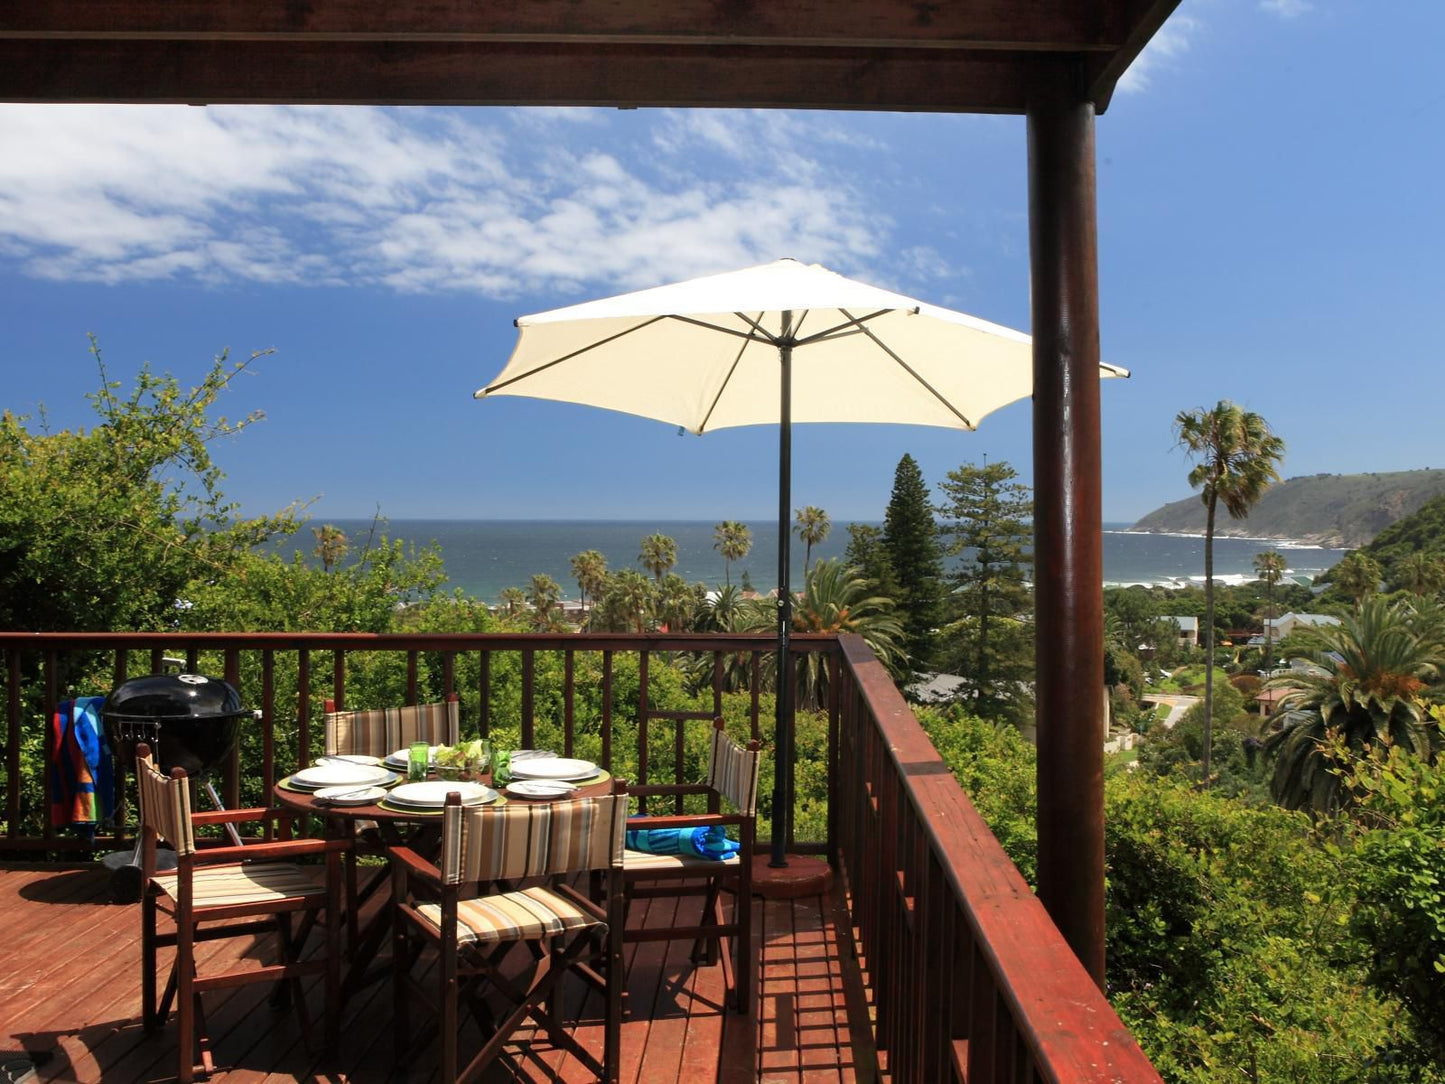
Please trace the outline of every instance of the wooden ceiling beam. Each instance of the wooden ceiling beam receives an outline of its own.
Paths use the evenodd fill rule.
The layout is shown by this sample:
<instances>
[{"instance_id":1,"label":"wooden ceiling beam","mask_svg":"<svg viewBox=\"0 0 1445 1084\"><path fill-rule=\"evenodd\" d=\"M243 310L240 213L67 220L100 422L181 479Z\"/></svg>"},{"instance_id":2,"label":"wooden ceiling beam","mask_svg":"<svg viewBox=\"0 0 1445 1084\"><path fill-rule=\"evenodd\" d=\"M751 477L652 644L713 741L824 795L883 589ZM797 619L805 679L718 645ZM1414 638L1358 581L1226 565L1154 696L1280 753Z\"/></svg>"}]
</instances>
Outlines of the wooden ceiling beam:
<instances>
[{"instance_id":1,"label":"wooden ceiling beam","mask_svg":"<svg viewBox=\"0 0 1445 1084\"><path fill-rule=\"evenodd\" d=\"M1181 0L1108 0L1117 10L1111 14L1113 23L1131 28L1122 43L1112 52L1089 57L1085 62L1085 79L1081 92L1095 102L1097 111L1102 114L1107 108L1118 80L1178 6Z\"/></svg>"},{"instance_id":2,"label":"wooden ceiling beam","mask_svg":"<svg viewBox=\"0 0 1445 1084\"><path fill-rule=\"evenodd\" d=\"M1109 51L1119 46L1128 26L1111 18L1117 4L1108 0L747 0L439 0L14 0L0 4L0 38L39 39L390 41L737 45L821 47L902 47L982 50Z\"/></svg>"},{"instance_id":3,"label":"wooden ceiling beam","mask_svg":"<svg viewBox=\"0 0 1445 1084\"><path fill-rule=\"evenodd\" d=\"M0 101L217 104L244 103L537 105L765 107L1009 113L1024 109L1031 70L1058 55L918 50L623 46L529 46L490 43L244 42L78 41L0 40Z\"/></svg>"}]
</instances>

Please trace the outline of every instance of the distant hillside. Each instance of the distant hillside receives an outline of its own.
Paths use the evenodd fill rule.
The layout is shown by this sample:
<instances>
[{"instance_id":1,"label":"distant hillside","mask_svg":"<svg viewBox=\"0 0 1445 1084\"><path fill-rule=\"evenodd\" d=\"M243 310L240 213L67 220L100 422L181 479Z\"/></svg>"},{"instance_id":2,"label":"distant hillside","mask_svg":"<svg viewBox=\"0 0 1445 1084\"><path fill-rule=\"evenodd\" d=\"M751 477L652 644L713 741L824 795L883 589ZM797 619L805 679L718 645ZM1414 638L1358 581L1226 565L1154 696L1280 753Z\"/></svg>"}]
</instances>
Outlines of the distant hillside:
<instances>
[{"instance_id":1,"label":"distant hillside","mask_svg":"<svg viewBox=\"0 0 1445 1084\"><path fill-rule=\"evenodd\" d=\"M1396 570L1412 553L1440 554L1445 551L1445 498L1437 498L1428 502L1413 513L1382 531L1364 550L1388 571Z\"/></svg>"},{"instance_id":2,"label":"distant hillside","mask_svg":"<svg viewBox=\"0 0 1445 1084\"><path fill-rule=\"evenodd\" d=\"M1303 541L1333 547L1356 547L1366 545L1385 529L1417 511L1429 501L1445 495L1445 470L1426 469L1414 471L1343 475L1323 474L1289 479L1270 488L1244 521L1232 520L1221 506L1217 512L1216 533L1220 535ZM1206 510L1197 494L1163 506L1139 520L1131 529L1157 533L1204 533Z\"/></svg>"}]
</instances>

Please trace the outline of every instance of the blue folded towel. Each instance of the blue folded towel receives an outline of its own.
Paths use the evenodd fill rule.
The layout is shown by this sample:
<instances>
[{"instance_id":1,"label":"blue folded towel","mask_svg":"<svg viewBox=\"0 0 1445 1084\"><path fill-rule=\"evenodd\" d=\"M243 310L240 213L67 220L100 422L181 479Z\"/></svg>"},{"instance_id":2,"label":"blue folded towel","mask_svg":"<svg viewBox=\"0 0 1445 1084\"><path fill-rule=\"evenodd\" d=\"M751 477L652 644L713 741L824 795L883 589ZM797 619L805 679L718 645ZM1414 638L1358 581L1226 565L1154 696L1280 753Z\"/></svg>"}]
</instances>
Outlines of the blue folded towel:
<instances>
[{"instance_id":1,"label":"blue folded towel","mask_svg":"<svg viewBox=\"0 0 1445 1084\"><path fill-rule=\"evenodd\" d=\"M687 855L715 861L724 861L739 853L740 844L729 839L721 825L684 828L627 830L625 836L625 847L640 852L662 855Z\"/></svg>"}]
</instances>

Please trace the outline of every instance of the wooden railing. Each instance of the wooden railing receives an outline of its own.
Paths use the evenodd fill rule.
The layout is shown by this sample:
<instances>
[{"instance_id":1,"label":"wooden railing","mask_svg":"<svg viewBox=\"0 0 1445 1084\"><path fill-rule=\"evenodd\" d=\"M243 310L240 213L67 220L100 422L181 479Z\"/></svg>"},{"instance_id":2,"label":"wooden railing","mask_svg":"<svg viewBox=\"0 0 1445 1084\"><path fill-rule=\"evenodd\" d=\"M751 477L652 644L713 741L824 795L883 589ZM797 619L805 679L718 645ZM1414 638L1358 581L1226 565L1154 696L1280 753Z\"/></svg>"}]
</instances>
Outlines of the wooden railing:
<instances>
[{"instance_id":1,"label":"wooden railing","mask_svg":"<svg viewBox=\"0 0 1445 1084\"><path fill-rule=\"evenodd\" d=\"M825 847L841 878L875 1019L875 1040L893 1081L1022 1084L1160 1080L955 780L881 665L858 637L797 636L793 649L827 655L829 798ZM728 713L768 741L772 713L762 709L761 675L770 637L693 635L47 634L0 633L6 726L4 766L6 827L0 850L61 850L84 845L49 828L26 832L22 793L36 794L41 782L23 779L21 749L65 696L102 693L128 676L161 671L167 657L230 680L260 713L260 779L244 781L251 793L269 794L273 781L320 750L319 716L324 699L345 706L355 659L383 652L399 659L406 702L460 696L465 731L514 725L521 744L557 740L566 754L591 741L599 760L610 768L624 760L639 781L681 781L686 723ZM650 691L652 657L678 651L711 662L711 675L690 707L659 707ZM636 656L636 691L621 695L618 658ZM227 803L235 803L243 784L234 760L223 780ZM561 661L560 687L538 681L538 666ZM501 667L516 667L504 681L516 700L502 696ZM93 841L102 849L123 843L118 834ZM582 707L598 727L578 725ZM615 743L624 731L634 738L625 750ZM73 685L77 673L87 675L90 686ZM544 683L550 702L537 702Z\"/></svg>"},{"instance_id":2,"label":"wooden railing","mask_svg":"<svg viewBox=\"0 0 1445 1084\"><path fill-rule=\"evenodd\" d=\"M322 749L321 710L326 699L342 707L376 707L348 699L348 688L357 683L358 660L385 657L395 664L390 703L417 703L459 695L464 732L488 735L497 727L512 727L521 746L555 742L566 756L586 742L586 755L612 770L622 766L636 783L682 782L687 723L741 715L754 738L771 729L771 708L763 709L762 673L774 641L766 635L534 634L11 633L0 632L6 728L2 850L66 850L117 847L125 842L125 787L120 786L117 831L82 840L55 830L44 815L44 779L50 760L38 757L57 702L72 696L103 695L129 677L162 672L168 666L223 677L242 691L244 704L258 712L257 725L244 727L252 771L244 780L235 754L218 780L226 805L266 799L276 779L305 764ZM653 658L683 652L706 671L696 696L654 695ZM834 637L801 635L793 638L799 653L838 651ZM592 726L578 727L580 708L590 708ZM545 688L537 673L544 664L555 673ZM636 665L623 681L621 659ZM615 745L625 733L627 747Z\"/></svg>"},{"instance_id":3,"label":"wooden railing","mask_svg":"<svg viewBox=\"0 0 1445 1084\"><path fill-rule=\"evenodd\" d=\"M958 784L881 665L857 637L841 638L842 667L830 802L832 841L876 1015L876 1042L894 1080L992 1082L1152 1082L1160 1079Z\"/></svg>"}]
</instances>

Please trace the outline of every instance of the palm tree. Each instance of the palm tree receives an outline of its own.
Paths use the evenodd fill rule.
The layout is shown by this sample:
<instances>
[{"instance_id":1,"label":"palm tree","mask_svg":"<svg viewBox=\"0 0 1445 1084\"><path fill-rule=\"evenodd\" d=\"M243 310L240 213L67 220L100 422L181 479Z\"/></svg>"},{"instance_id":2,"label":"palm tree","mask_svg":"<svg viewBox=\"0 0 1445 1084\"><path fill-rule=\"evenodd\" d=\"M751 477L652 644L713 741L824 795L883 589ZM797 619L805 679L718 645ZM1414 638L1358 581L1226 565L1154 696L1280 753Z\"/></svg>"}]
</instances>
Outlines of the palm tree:
<instances>
[{"instance_id":1,"label":"palm tree","mask_svg":"<svg viewBox=\"0 0 1445 1084\"><path fill-rule=\"evenodd\" d=\"M609 594L615 613L634 631L640 634L645 631L648 614L653 605L654 587L635 569L622 569L612 577Z\"/></svg>"},{"instance_id":2,"label":"palm tree","mask_svg":"<svg viewBox=\"0 0 1445 1084\"><path fill-rule=\"evenodd\" d=\"M548 574L537 574L532 577L527 596L528 600L533 612L533 626L538 631L556 631L561 623L560 613L558 607L561 591L560 585Z\"/></svg>"},{"instance_id":3,"label":"palm tree","mask_svg":"<svg viewBox=\"0 0 1445 1084\"><path fill-rule=\"evenodd\" d=\"M795 512L796 518L794 531L805 544L805 580L810 564L811 550L815 544L821 544L827 537L831 529L831 522L827 514L823 509L813 506L808 506Z\"/></svg>"},{"instance_id":4,"label":"palm tree","mask_svg":"<svg viewBox=\"0 0 1445 1084\"><path fill-rule=\"evenodd\" d=\"M1437 554L1429 554L1423 551L1416 551L1405 558L1400 567L1401 585L1421 598L1436 595L1445 587L1445 561Z\"/></svg>"},{"instance_id":5,"label":"palm tree","mask_svg":"<svg viewBox=\"0 0 1445 1084\"><path fill-rule=\"evenodd\" d=\"M1364 600L1377 592L1381 581L1382 573L1380 564L1364 552L1357 550L1346 555L1331 571L1331 579L1335 586L1353 599L1358 607Z\"/></svg>"},{"instance_id":6,"label":"palm tree","mask_svg":"<svg viewBox=\"0 0 1445 1084\"><path fill-rule=\"evenodd\" d=\"M606 557L599 551L592 549L577 554L571 560L570 565L573 576L579 587L582 608L585 614L587 608L587 601L589 592L595 600L606 579L607 571Z\"/></svg>"},{"instance_id":7,"label":"palm tree","mask_svg":"<svg viewBox=\"0 0 1445 1084\"><path fill-rule=\"evenodd\" d=\"M1212 717L1215 628L1214 618L1213 546L1217 504L1222 501L1231 518L1243 519L1272 482L1278 481L1277 465L1284 453L1284 440L1274 435L1262 417L1227 400L1221 400L1214 408L1180 412L1174 421L1178 444L1198 460L1187 478L1191 487L1201 488L1201 498L1207 509L1205 541L1205 597L1206 674L1202 750L1203 782L1207 787L1211 772Z\"/></svg>"},{"instance_id":8,"label":"palm tree","mask_svg":"<svg viewBox=\"0 0 1445 1084\"><path fill-rule=\"evenodd\" d=\"M346 534L332 524L311 528L316 541L314 555L322 561L323 571L329 572L339 563L349 549L349 545Z\"/></svg>"},{"instance_id":9,"label":"palm tree","mask_svg":"<svg viewBox=\"0 0 1445 1084\"><path fill-rule=\"evenodd\" d=\"M1318 626L1305 632L1311 645L1319 649L1320 671L1271 679L1265 686L1289 689L1275 714L1281 726L1264 741L1265 752L1275 760L1270 793L1284 807L1326 815L1343 807L1350 799L1338 773L1343 758L1362 756L1368 748L1393 744L1419 756L1430 755L1432 725L1420 693L1445 663L1445 647L1439 610L1427 606L1421 609L1377 597L1364 600L1355 613L1334 626Z\"/></svg>"},{"instance_id":10,"label":"palm tree","mask_svg":"<svg viewBox=\"0 0 1445 1084\"><path fill-rule=\"evenodd\" d=\"M730 586L730 566L733 561L743 559L750 552L752 541L750 529L739 521L724 521L715 527L714 538L714 548L718 550L725 561L725 584Z\"/></svg>"},{"instance_id":11,"label":"palm tree","mask_svg":"<svg viewBox=\"0 0 1445 1084\"><path fill-rule=\"evenodd\" d=\"M692 585L676 574L669 574L663 580L656 601L657 615L670 632L682 632L693 631L705 594L701 585Z\"/></svg>"},{"instance_id":12,"label":"palm tree","mask_svg":"<svg viewBox=\"0 0 1445 1084\"><path fill-rule=\"evenodd\" d=\"M518 587L512 586L504 589L500 595L501 606L506 617L514 617L522 613L527 604L526 594Z\"/></svg>"},{"instance_id":13,"label":"palm tree","mask_svg":"<svg viewBox=\"0 0 1445 1084\"><path fill-rule=\"evenodd\" d=\"M664 575L675 566L677 558L677 545L674 539L658 532L642 539L639 561L654 577L659 586Z\"/></svg>"},{"instance_id":14,"label":"palm tree","mask_svg":"<svg viewBox=\"0 0 1445 1084\"><path fill-rule=\"evenodd\" d=\"M1271 550L1256 554L1252 563L1259 579L1265 583L1267 594L1267 619L1265 623L1265 669L1267 674L1272 668L1272 644L1274 631L1272 623L1276 617L1273 599L1274 587L1280 581L1287 566L1284 556L1276 551Z\"/></svg>"},{"instance_id":15,"label":"palm tree","mask_svg":"<svg viewBox=\"0 0 1445 1084\"><path fill-rule=\"evenodd\" d=\"M839 559L822 560L808 572L803 593L793 610L793 631L800 633L855 633L861 636L881 662L897 675L907 659L900 645L903 630L891 599L869 595L870 582L858 568L846 566ZM794 656L798 686L798 705L813 710L825 703L828 685L827 656L819 652L799 653ZM776 615L771 606L754 606L743 611L740 622L746 624L744 631L765 631L775 627Z\"/></svg>"}]
</instances>

